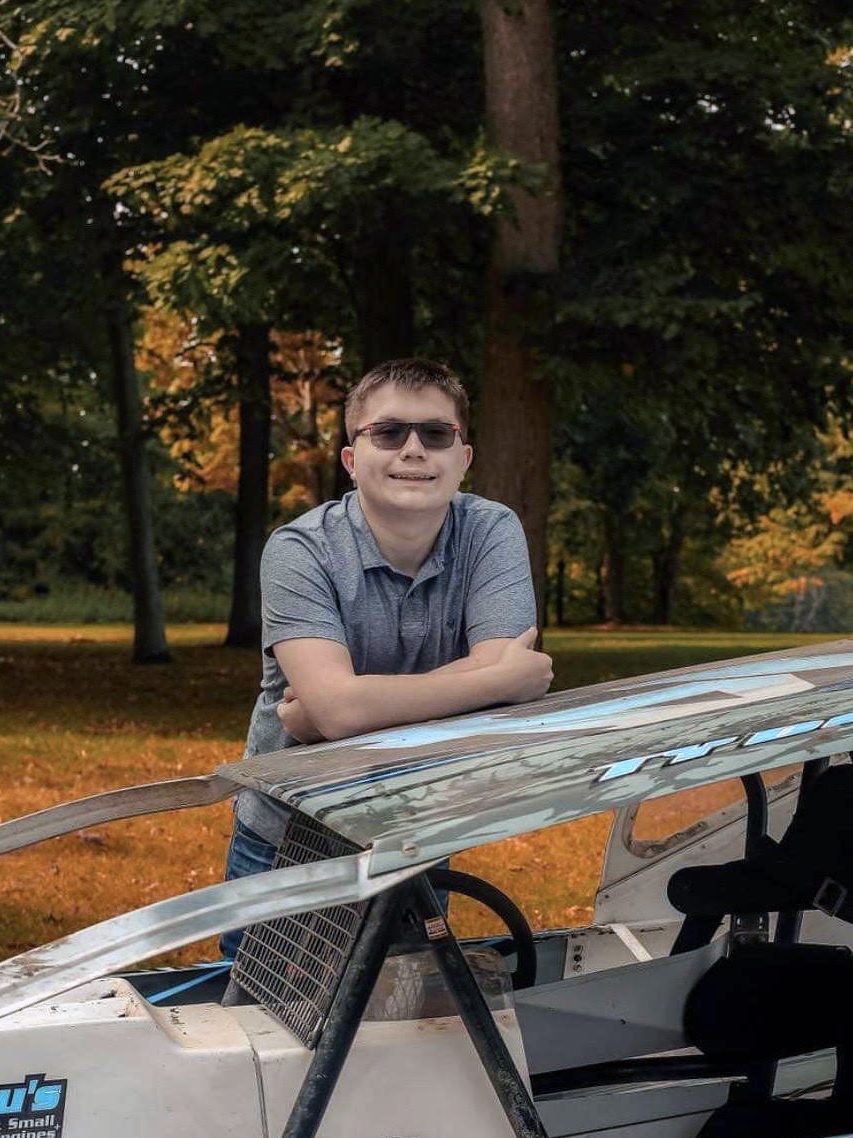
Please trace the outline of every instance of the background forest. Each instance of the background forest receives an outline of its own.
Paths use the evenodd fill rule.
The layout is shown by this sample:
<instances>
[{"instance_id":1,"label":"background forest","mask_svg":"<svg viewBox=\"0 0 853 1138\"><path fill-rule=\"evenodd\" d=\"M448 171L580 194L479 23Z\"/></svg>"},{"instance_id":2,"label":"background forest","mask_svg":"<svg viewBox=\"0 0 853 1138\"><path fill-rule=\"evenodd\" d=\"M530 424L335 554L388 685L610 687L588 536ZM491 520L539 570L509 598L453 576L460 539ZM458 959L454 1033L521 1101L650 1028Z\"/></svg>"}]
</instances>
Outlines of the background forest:
<instances>
[{"instance_id":1,"label":"background forest","mask_svg":"<svg viewBox=\"0 0 853 1138\"><path fill-rule=\"evenodd\" d=\"M166 658L165 619L228 619L228 643L248 646L258 639L257 563L268 528L344 490L338 461L345 390L378 360L418 354L450 362L467 384L474 404L475 490L513 505L526 525L544 620L553 625L624 622L834 631L853 627L853 444L849 438L853 328L853 36L848 4L801 0L596 3L404 0L168 0L0 0L3 67L0 95L0 620L134 619L136 660Z\"/></svg>"}]
</instances>

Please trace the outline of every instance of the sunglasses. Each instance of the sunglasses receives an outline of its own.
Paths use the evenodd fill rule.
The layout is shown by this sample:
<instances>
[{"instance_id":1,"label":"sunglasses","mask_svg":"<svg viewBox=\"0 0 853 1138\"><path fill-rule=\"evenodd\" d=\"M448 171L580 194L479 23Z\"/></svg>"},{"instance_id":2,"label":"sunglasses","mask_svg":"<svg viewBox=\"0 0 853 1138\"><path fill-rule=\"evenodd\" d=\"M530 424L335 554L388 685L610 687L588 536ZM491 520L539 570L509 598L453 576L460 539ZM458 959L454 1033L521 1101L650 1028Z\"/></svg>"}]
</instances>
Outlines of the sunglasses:
<instances>
[{"instance_id":1,"label":"sunglasses","mask_svg":"<svg viewBox=\"0 0 853 1138\"><path fill-rule=\"evenodd\" d=\"M381 421L364 425L353 433L353 442L362 434L368 434L373 445L378 449L393 451L402 449L409 437L413 429L426 450L441 450L450 448L453 444L457 433L461 436L461 429L458 424L439 421L407 422L388 421Z\"/></svg>"}]
</instances>

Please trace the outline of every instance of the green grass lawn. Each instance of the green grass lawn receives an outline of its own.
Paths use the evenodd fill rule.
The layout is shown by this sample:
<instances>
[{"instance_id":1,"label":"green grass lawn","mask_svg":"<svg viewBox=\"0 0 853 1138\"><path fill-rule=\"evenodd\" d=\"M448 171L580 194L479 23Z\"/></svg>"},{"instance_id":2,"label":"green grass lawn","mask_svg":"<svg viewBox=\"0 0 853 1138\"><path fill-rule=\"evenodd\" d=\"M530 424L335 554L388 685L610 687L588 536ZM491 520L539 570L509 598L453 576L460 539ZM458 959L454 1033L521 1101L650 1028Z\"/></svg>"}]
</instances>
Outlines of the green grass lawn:
<instances>
[{"instance_id":1,"label":"green grass lawn","mask_svg":"<svg viewBox=\"0 0 853 1138\"><path fill-rule=\"evenodd\" d=\"M76 797L130 784L209 772L220 763L238 759L260 675L257 652L222 648L223 625L200 624L169 627L172 664L142 667L130 663L131 628L127 625L37 626L0 623L0 814L6 819ZM222 806L118 823L79 835L71 835L4 857L0 877L0 954L6 955L141 904L219 880L230 826L230 808ZM536 927L581 922L588 916L609 823L601 816L463 855L458 866L488 877L519 901ZM555 659L556 689L824 640L821 636L705 632L560 630L546 632L545 647ZM478 910L463 904L454 920L462 934L487 928ZM182 959L198 958L197 946L177 955Z\"/></svg>"},{"instance_id":2,"label":"green grass lawn","mask_svg":"<svg viewBox=\"0 0 853 1138\"><path fill-rule=\"evenodd\" d=\"M823 634L779 634L735 632L662 630L648 631L605 631L584 629L545 631L545 647L555 659L555 689L559 689L688 666L733 657L780 650L810 643L826 642L834 638Z\"/></svg>"}]
</instances>

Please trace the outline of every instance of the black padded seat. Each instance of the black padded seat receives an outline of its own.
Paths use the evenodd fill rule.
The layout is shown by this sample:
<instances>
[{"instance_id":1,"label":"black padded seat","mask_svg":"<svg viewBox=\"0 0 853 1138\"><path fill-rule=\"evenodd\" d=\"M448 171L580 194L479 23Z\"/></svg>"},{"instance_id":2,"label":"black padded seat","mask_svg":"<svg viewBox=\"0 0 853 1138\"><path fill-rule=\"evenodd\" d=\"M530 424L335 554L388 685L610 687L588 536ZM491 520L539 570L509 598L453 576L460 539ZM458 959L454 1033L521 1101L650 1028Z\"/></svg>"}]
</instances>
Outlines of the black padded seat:
<instances>
[{"instance_id":1,"label":"black padded seat","mask_svg":"<svg viewBox=\"0 0 853 1138\"><path fill-rule=\"evenodd\" d=\"M790 885L782 883L767 875L762 869L763 858L756 856L756 861L741 859L715 866L693 866L676 871L669 880L667 888L668 899L675 909L690 917L706 917L763 912L772 912L813 907L810 896L805 904L800 903L803 899ZM768 854L775 853L775 843L768 839Z\"/></svg>"},{"instance_id":2,"label":"black padded seat","mask_svg":"<svg viewBox=\"0 0 853 1138\"><path fill-rule=\"evenodd\" d=\"M728 1104L713 1113L699 1132L696 1138L827 1138L851 1134L851 1112L849 1107L831 1100L818 1101L800 1100L787 1101L772 1100L761 1104Z\"/></svg>"},{"instance_id":3,"label":"black padded seat","mask_svg":"<svg viewBox=\"0 0 853 1138\"><path fill-rule=\"evenodd\" d=\"M808 788L785 835L778 843L769 838L760 839L750 856L718 866L687 867L674 873L668 884L668 897L674 907L691 918L818 908L841 919L853 922L853 765L847 764L829 768Z\"/></svg>"},{"instance_id":4,"label":"black padded seat","mask_svg":"<svg viewBox=\"0 0 853 1138\"><path fill-rule=\"evenodd\" d=\"M835 1047L838 1063L832 1098L818 1101L796 1100L732 1101L709 1118L700 1133L700 1138L818 1138L853 1133L853 1081L850 1076L853 1053L853 954L847 947L801 944L780 945L740 944L730 957L716 961L690 992L685 1005L684 1024L687 1039L713 1061L742 1065L746 1073L783 1058Z\"/></svg>"},{"instance_id":5,"label":"black padded seat","mask_svg":"<svg viewBox=\"0 0 853 1138\"><path fill-rule=\"evenodd\" d=\"M688 1041L711 1059L746 1064L784 1058L826 1048L853 1046L853 954L847 947L804 944L781 945L751 944L740 946L731 956L717 960L693 988L685 1003L684 1026Z\"/></svg>"},{"instance_id":6,"label":"black padded seat","mask_svg":"<svg viewBox=\"0 0 853 1138\"><path fill-rule=\"evenodd\" d=\"M734 939L730 955L717 961L695 986L685 1003L685 1036L711 1061L740 1065L750 1075L747 1087L733 1090L731 1101L708 1119L698 1138L820 1138L853 1134L853 955L847 947L753 942L742 935ZM707 942L724 914L740 917L818 909L853 922L853 764L828 768L803 786L798 808L783 838L778 843L767 837L754 837L747 857L718 866L689 867L673 874L668 886L669 900L687 917L673 952ZM773 1064L780 1059L831 1048L837 1052L837 1075L830 1099L772 1099Z\"/></svg>"}]
</instances>

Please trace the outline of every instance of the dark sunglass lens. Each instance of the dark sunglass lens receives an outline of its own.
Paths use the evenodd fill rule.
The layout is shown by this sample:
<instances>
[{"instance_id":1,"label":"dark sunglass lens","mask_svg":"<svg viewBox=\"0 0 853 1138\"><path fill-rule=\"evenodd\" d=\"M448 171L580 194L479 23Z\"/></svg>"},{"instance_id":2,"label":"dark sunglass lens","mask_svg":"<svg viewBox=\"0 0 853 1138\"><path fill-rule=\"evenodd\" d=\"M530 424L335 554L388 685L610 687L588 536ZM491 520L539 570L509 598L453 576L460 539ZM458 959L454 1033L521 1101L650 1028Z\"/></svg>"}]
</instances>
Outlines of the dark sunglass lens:
<instances>
[{"instance_id":1,"label":"dark sunglass lens","mask_svg":"<svg viewBox=\"0 0 853 1138\"><path fill-rule=\"evenodd\" d=\"M422 423L418 432L424 447L431 449L446 449L452 446L455 436L455 430L452 426L442 423Z\"/></svg>"},{"instance_id":2,"label":"dark sunglass lens","mask_svg":"<svg viewBox=\"0 0 853 1138\"><path fill-rule=\"evenodd\" d=\"M405 424L383 423L371 427L370 434L371 439L378 448L393 450L400 449L405 443L409 429Z\"/></svg>"}]
</instances>

